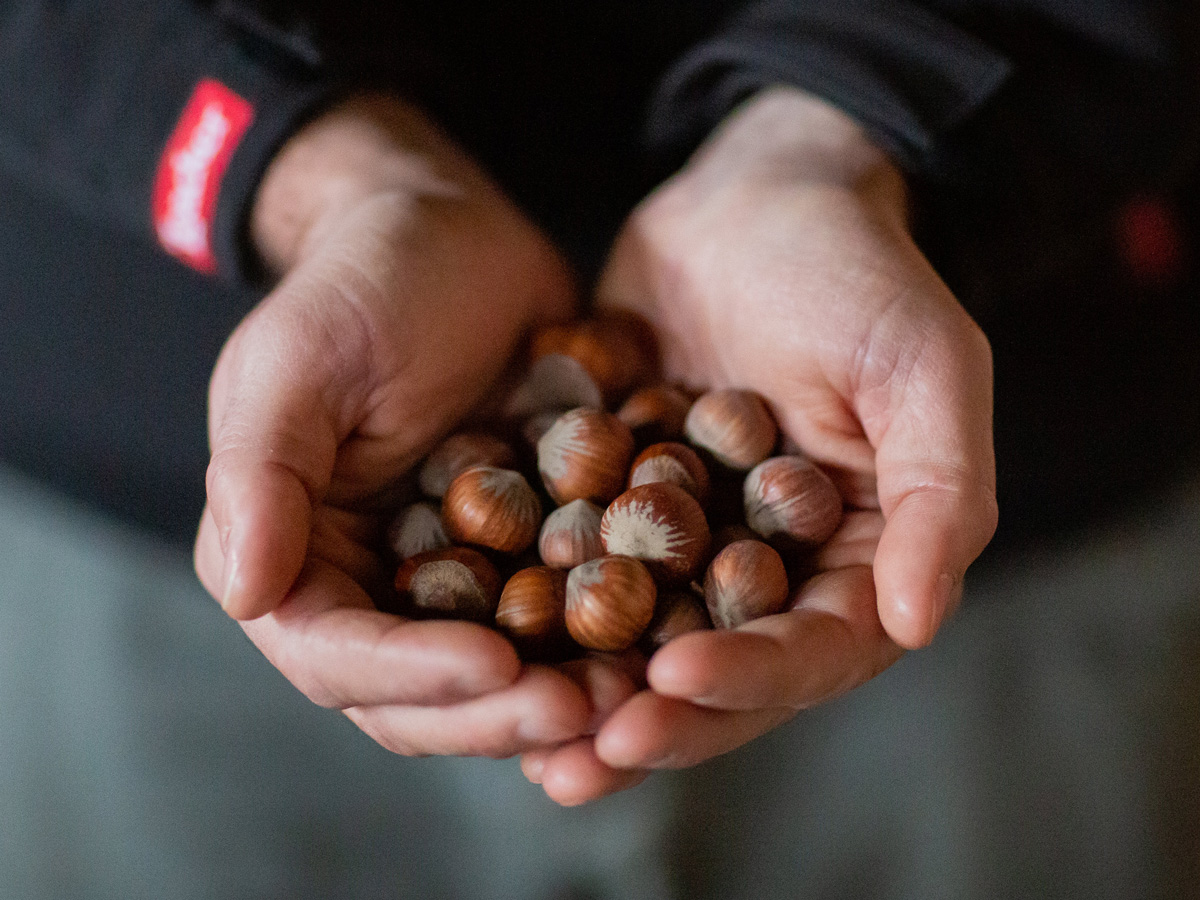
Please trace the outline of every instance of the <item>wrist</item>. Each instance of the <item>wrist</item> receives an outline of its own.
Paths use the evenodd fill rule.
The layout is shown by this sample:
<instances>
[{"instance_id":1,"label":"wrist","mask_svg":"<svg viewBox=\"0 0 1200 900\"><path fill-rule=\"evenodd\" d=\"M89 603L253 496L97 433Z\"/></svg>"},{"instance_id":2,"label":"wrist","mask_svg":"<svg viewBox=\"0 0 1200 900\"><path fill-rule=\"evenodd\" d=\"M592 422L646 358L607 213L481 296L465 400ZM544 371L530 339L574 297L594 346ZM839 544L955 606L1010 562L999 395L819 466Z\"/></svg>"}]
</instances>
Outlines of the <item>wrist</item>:
<instances>
[{"instance_id":1,"label":"wrist","mask_svg":"<svg viewBox=\"0 0 1200 900\"><path fill-rule=\"evenodd\" d=\"M363 94L348 98L304 126L279 149L257 189L249 220L251 242L267 269L278 276L304 258L337 223L364 203L383 194L398 195L415 201L427 196L451 196L461 192L468 175L465 165L456 165L457 154L446 139L418 110L393 97Z\"/></svg>"}]
</instances>

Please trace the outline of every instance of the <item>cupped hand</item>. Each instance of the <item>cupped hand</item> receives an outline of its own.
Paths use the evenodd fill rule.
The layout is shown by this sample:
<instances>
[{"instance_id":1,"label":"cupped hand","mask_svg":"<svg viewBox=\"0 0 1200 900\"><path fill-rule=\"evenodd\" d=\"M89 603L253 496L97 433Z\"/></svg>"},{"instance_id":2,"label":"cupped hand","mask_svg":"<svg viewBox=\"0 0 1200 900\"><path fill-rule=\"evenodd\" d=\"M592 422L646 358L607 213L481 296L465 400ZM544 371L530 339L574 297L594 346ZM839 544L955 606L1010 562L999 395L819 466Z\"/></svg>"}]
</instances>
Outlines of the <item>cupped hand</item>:
<instances>
[{"instance_id":1,"label":"cupped hand","mask_svg":"<svg viewBox=\"0 0 1200 900\"><path fill-rule=\"evenodd\" d=\"M374 96L350 99L313 121L284 146L264 177L250 223L262 260L281 276L277 286L234 332L219 357L210 388L208 499L195 546L195 565L202 582L274 665L314 702L341 709L376 741L398 752L505 756L582 734L593 711L585 691L567 674L546 667L522 666L510 644L482 626L460 622L415 622L377 611L373 601L392 576L378 551L382 516L412 463L471 409L497 377L522 333L540 322L567 317L573 311L573 286L565 264L537 231L466 156L416 111L397 100Z\"/></svg>"},{"instance_id":2,"label":"cupped hand","mask_svg":"<svg viewBox=\"0 0 1200 900\"><path fill-rule=\"evenodd\" d=\"M667 374L696 386L752 388L768 399L789 441L825 468L840 488L851 512L822 557L822 572L795 591L791 610L734 629L686 635L656 653L647 671L648 687L618 707L591 740L525 755L524 771L560 803L581 803L626 786L639 769L689 766L737 747L813 705L866 682L909 649L927 645L960 597L964 573L990 540L997 522L992 434L991 355L986 339L919 252L908 232L905 186L901 175L849 117L798 90L777 88L761 92L733 114L683 169L637 207L618 237L599 287L600 302L636 309L658 327Z\"/></svg>"}]
</instances>

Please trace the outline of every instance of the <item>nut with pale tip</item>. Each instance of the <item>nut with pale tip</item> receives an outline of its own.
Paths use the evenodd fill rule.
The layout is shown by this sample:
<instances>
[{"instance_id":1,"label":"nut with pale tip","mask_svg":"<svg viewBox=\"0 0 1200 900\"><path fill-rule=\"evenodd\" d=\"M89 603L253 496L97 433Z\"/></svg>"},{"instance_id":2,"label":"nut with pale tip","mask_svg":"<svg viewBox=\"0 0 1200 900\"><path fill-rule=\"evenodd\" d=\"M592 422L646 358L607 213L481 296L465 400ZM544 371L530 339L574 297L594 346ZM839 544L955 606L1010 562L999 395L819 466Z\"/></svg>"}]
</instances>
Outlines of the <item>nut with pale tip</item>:
<instances>
[{"instance_id":1,"label":"nut with pale tip","mask_svg":"<svg viewBox=\"0 0 1200 900\"><path fill-rule=\"evenodd\" d=\"M511 468L516 462L515 452L509 444L498 436L477 430L450 435L427 456L418 471L418 484L423 493L431 497L442 498L450 484L457 476L468 469L479 465L503 468Z\"/></svg>"},{"instance_id":2,"label":"nut with pale tip","mask_svg":"<svg viewBox=\"0 0 1200 900\"><path fill-rule=\"evenodd\" d=\"M562 414L539 440L537 447L537 466L547 491L557 504L564 504L576 499L585 499L600 505L606 504L623 491L634 448L633 437L628 427L612 414L591 408L578 408Z\"/></svg>"},{"instance_id":3,"label":"nut with pale tip","mask_svg":"<svg viewBox=\"0 0 1200 900\"><path fill-rule=\"evenodd\" d=\"M683 437L685 420L693 399L679 388L668 384L658 384L639 389L629 396L615 414L630 427L637 443L642 446L665 441L676 441Z\"/></svg>"},{"instance_id":4,"label":"nut with pale tip","mask_svg":"<svg viewBox=\"0 0 1200 900\"><path fill-rule=\"evenodd\" d=\"M795 455L773 457L756 466L747 476L744 483L744 510L746 524L761 536L770 539L783 537L803 547L814 547L827 541L836 530L843 517L843 500L830 478L806 457Z\"/></svg>"},{"instance_id":5,"label":"nut with pale tip","mask_svg":"<svg viewBox=\"0 0 1200 900\"><path fill-rule=\"evenodd\" d=\"M504 415L512 419L523 419L548 411L559 413L567 409L579 407L604 408L604 398L593 378L577 359L558 353L551 353L534 360L525 376L508 397L503 406Z\"/></svg>"},{"instance_id":6,"label":"nut with pale tip","mask_svg":"<svg viewBox=\"0 0 1200 900\"><path fill-rule=\"evenodd\" d=\"M674 442L662 442L649 446L636 456L631 466L628 484L630 488L645 484L661 482L675 484L688 492L703 506L707 501L710 488L710 477L706 466L697 453L685 444Z\"/></svg>"},{"instance_id":7,"label":"nut with pale tip","mask_svg":"<svg viewBox=\"0 0 1200 900\"><path fill-rule=\"evenodd\" d=\"M502 590L495 617L496 625L511 641L525 659L546 657L562 653L571 644L565 618L567 571L546 566L535 566L519 570L510 577Z\"/></svg>"},{"instance_id":8,"label":"nut with pale tip","mask_svg":"<svg viewBox=\"0 0 1200 900\"><path fill-rule=\"evenodd\" d=\"M442 515L447 534L453 542L477 545L506 553L518 553L531 546L537 536L542 520L541 501L523 476L518 471L478 465L462 473L450 484L443 500Z\"/></svg>"},{"instance_id":9,"label":"nut with pale tip","mask_svg":"<svg viewBox=\"0 0 1200 900\"><path fill-rule=\"evenodd\" d=\"M493 619L501 588L501 577L493 564L479 552L466 547L448 547L420 553L403 561L397 569L394 582L404 612L421 617L462 619L487 624Z\"/></svg>"},{"instance_id":10,"label":"nut with pale tip","mask_svg":"<svg viewBox=\"0 0 1200 900\"><path fill-rule=\"evenodd\" d=\"M607 402L612 403L636 388L653 380L658 370L658 351L657 340L650 325L641 317L626 311L613 310L601 312L579 321L544 327L535 334L532 342L531 353L535 361L550 354L561 354L577 360L597 385Z\"/></svg>"},{"instance_id":11,"label":"nut with pale tip","mask_svg":"<svg viewBox=\"0 0 1200 900\"><path fill-rule=\"evenodd\" d=\"M587 562L570 570L567 577L565 616L567 628L574 640L582 646L595 650L618 651L633 646L653 617L658 588L648 569L637 560L626 556L606 555Z\"/></svg>"},{"instance_id":12,"label":"nut with pale tip","mask_svg":"<svg viewBox=\"0 0 1200 900\"><path fill-rule=\"evenodd\" d=\"M708 554L711 538L706 518L700 505L688 492L674 484L655 482L626 490L607 507L601 521L601 537L607 553L629 556L641 560L658 580L666 584L683 584L697 576Z\"/></svg>"},{"instance_id":13,"label":"nut with pale tip","mask_svg":"<svg viewBox=\"0 0 1200 900\"><path fill-rule=\"evenodd\" d=\"M548 515L543 523L538 542L540 557L545 564L556 568L569 569L602 555L604 551L600 535L600 524L603 510L587 500L576 499L558 508Z\"/></svg>"},{"instance_id":14,"label":"nut with pale tip","mask_svg":"<svg viewBox=\"0 0 1200 900\"><path fill-rule=\"evenodd\" d=\"M731 628L751 620L782 611L787 602L789 585L784 564L778 552L764 542L757 540L742 540L731 543L718 553L709 565L704 581L704 591L707 607L712 620L717 627Z\"/></svg>"},{"instance_id":15,"label":"nut with pale tip","mask_svg":"<svg viewBox=\"0 0 1200 900\"><path fill-rule=\"evenodd\" d=\"M729 388L714 390L704 393L692 404L685 421L685 434L690 442L707 451L724 466L739 471L749 470L770 456L778 439L778 430L775 420L763 399L753 391Z\"/></svg>"},{"instance_id":16,"label":"nut with pale tip","mask_svg":"<svg viewBox=\"0 0 1200 900\"><path fill-rule=\"evenodd\" d=\"M426 502L417 502L404 507L394 518L388 529L388 544L399 559L403 560L419 553L448 546L450 542L443 525L440 511L434 504Z\"/></svg>"}]
</instances>

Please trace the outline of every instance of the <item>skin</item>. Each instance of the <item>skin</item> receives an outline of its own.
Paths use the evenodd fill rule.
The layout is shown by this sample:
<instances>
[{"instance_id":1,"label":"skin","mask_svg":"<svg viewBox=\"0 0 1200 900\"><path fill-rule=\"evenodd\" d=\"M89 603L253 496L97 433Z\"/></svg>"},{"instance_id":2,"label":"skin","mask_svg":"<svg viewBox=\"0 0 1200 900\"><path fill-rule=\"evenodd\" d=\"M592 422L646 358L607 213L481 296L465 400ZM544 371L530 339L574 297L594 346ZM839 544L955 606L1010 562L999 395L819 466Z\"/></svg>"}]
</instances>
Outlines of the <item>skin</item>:
<instances>
[{"instance_id":1,"label":"skin","mask_svg":"<svg viewBox=\"0 0 1200 900\"><path fill-rule=\"evenodd\" d=\"M284 147L261 187L251 224L260 254L282 277L278 286L233 334L216 367L210 397L209 499L196 544L200 579L272 662L315 702L340 708L380 744L405 754L522 755L522 770L557 802L573 806L634 785L653 768L688 766L735 748L815 704L869 680L907 649L926 645L958 600L963 574L990 539L996 520L991 430L991 360L987 342L908 237L903 178L849 118L800 92L773 88L736 111L686 166L631 213L597 290L602 303L637 309L659 327L668 375L699 385L751 387L766 396L789 438L829 470L856 511L821 556L824 571L797 591L792 610L727 631L684 636L663 647L649 663L598 655L557 669L520 665L511 647L494 633L467 623L410 622L374 611L369 598L386 574L371 549L384 505L407 470L478 401L498 375L523 329L573 312L571 282L559 257L473 165L415 111L391 99L359 98L317 120Z\"/></svg>"}]
</instances>

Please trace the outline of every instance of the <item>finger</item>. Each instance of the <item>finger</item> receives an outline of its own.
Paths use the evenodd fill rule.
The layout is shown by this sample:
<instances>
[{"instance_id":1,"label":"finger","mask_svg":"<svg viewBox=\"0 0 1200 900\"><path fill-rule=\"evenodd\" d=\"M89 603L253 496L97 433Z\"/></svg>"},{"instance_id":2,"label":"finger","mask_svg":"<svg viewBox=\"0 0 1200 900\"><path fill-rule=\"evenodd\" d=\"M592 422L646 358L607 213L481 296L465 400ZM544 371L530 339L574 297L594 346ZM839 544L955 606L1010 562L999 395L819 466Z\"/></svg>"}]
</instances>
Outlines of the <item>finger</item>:
<instances>
[{"instance_id":1,"label":"finger","mask_svg":"<svg viewBox=\"0 0 1200 900\"><path fill-rule=\"evenodd\" d=\"M590 714L590 704L577 685L560 673L544 666L526 666L514 683L505 688L464 702L442 706L410 706L390 705L352 707L345 714L362 730L387 749L406 756L442 755L505 758L536 748L551 746L573 740L585 732Z\"/></svg>"},{"instance_id":2,"label":"finger","mask_svg":"<svg viewBox=\"0 0 1200 900\"><path fill-rule=\"evenodd\" d=\"M618 769L682 768L694 765L737 748L793 717L797 710L780 708L730 711L701 707L678 699L662 696L652 691L644 691L633 697L614 714L595 737L595 755L605 765ZM548 772L543 772L543 787Z\"/></svg>"},{"instance_id":3,"label":"finger","mask_svg":"<svg viewBox=\"0 0 1200 900\"><path fill-rule=\"evenodd\" d=\"M286 601L272 613L242 624L243 630L273 665L310 699L322 706L340 708L386 704L446 704L505 688L517 678L521 668L513 647L497 633L472 623L449 621L410 621L375 610L362 588L341 570L316 559L307 565Z\"/></svg>"},{"instance_id":4,"label":"finger","mask_svg":"<svg viewBox=\"0 0 1200 900\"><path fill-rule=\"evenodd\" d=\"M550 751L539 751L531 755L535 758L526 764L527 753L522 760L522 768L528 777L534 771L537 777L529 779L541 785L549 798L563 807L578 806L635 786L645 780L650 773L642 769L616 769L606 764L596 756L593 739L583 738Z\"/></svg>"},{"instance_id":5,"label":"finger","mask_svg":"<svg viewBox=\"0 0 1200 900\"><path fill-rule=\"evenodd\" d=\"M659 694L718 709L749 710L776 707L803 708L823 702L868 681L901 656L901 649L892 641L879 622L871 568L856 566L818 574L797 590L791 611L747 622L735 629L686 634L664 646L649 663L648 683Z\"/></svg>"},{"instance_id":6,"label":"finger","mask_svg":"<svg viewBox=\"0 0 1200 900\"><path fill-rule=\"evenodd\" d=\"M622 656L614 654L592 653L585 657L562 664L559 669L582 689L589 700L592 710L586 733L593 734L621 704L638 691L641 686L637 683L645 669L644 656L631 654Z\"/></svg>"},{"instance_id":7,"label":"finger","mask_svg":"<svg viewBox=\"0 0 1200 900\"><path fill-rule=\"evenodd\" d=\"M877 483L886 524L876 553L875 564L880 618L891 637L903 647L916 648L930 643L961 585L964 573L989 542L996 528L995 467L992 440L992 393L990 348L982 334L960 310L948 323L935 323L935 335L922 341L905 331L891 337L917 345L906 350L893 347L881 352L893 354L889 384L882 391L884 407L863 415L868 437L876 447Z\"/></svg>"}]
</instances>

